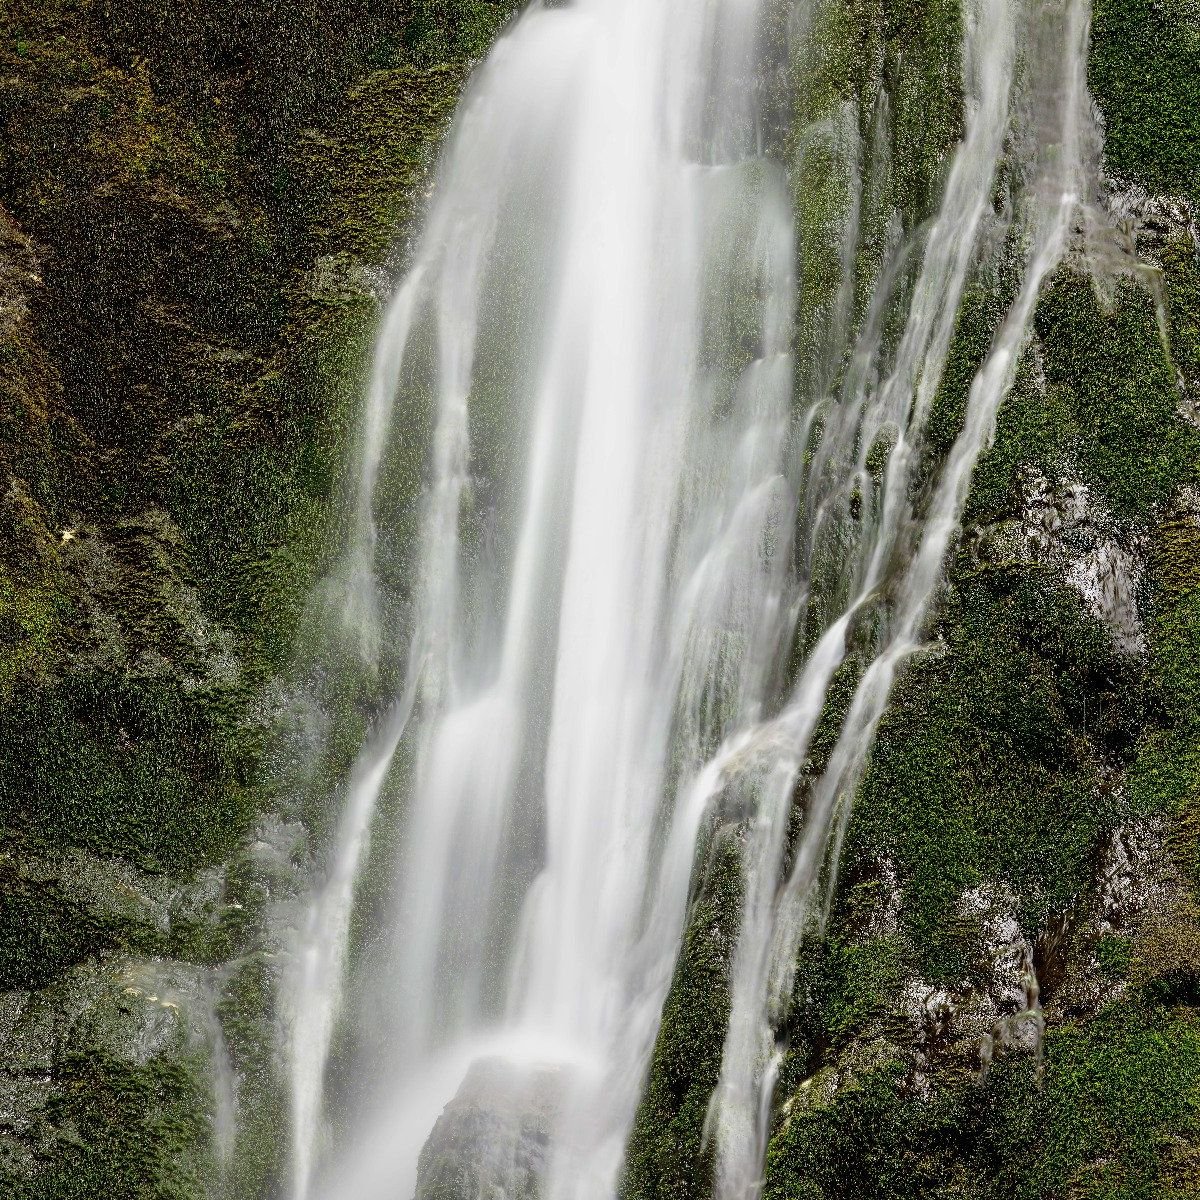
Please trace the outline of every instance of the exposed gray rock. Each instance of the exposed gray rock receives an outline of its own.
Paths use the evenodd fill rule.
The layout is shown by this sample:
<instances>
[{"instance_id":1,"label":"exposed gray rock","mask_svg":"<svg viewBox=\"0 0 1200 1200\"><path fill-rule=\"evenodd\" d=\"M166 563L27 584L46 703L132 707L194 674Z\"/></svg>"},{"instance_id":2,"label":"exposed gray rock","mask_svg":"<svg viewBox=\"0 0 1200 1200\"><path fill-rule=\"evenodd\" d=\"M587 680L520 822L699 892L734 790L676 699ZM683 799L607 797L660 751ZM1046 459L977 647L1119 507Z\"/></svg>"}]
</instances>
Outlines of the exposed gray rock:
<instances>
[{"instance_id":1,"label":"exposed gray rock","mask_svg":"<svg viewBox=\"0 0 1200 1200\"><path fill-rule=\"evenodd\" d=\"M1028 562L1053 567L1083 598L1092 614L1108 628L1117 647L1126 654L1142 654L1146 644L1136 601L1143 573L1145 548L1141 536L1120 526L1065 464L1052 478L1036 467L1026 467L1022 473L1024 504L1021 516L977 530L973 535L978 554L987 560Z\"/></svg>"},{"instance_id":2,"label":"exposed gray rock","mask_svg":"<svg viewBox=\"0 0 1200 1200\"><path fill-rule=\"evenodd\" d=\"M555 1116L560 1103L562 1084L556 1070L525 1067L498 1059L487 1059L474 1063L455 1097L440 1116L419 1158L416 1200L535 1200L548 1159Z\"/></svg>"},{"instance_id":3,"label":"exposed gray rock","mask_svg":"<svg viewBox=\"0 0 1200 1200\"><path fill-rule=\"evenodd\" d=\"M1152 195L1139 185L1122 185L1109 180L1108 210L1117 231L1128 239L1128 251L1137 257L1156 261L1170 237L1186 232L1200 252L1200 231L1190 203L1183 196Z\"/></svg>"}]
</instances>

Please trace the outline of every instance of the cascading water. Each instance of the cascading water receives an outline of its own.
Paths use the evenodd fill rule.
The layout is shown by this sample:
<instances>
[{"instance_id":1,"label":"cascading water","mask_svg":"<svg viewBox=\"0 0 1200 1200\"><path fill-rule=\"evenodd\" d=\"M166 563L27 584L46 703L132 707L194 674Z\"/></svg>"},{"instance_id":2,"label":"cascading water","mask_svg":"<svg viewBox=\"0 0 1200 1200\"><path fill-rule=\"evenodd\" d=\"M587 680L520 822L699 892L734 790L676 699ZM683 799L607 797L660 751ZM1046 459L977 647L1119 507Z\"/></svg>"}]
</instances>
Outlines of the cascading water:
<instances>
[{"instance_id":1,"label":"cascading water","mask_svg":"<svg viewBox=\"0 0 1200 1200\"><path fill-rule=\"evenodd\" d=\"M1090 13L1086 0L1026 8L1012 0L982 0L965 14L964 83L974 101L933 228L895 363L877 390L854 378L828 422L805 483L808 499L799 535L811 563L828 523L839 519L857 490L863 512L840 570L851 602L821 634L781 715L753 739L763 744L749 769L745 742L736 746L740 774L751 773L758 806L752 848L746 859L746 899L732 970L732 1002L719 1084L711 1103L709 1125L717 1144L717 1200L741 1200L759 1194L779 1052L773 1041L787 1014L801 941L810 925L823 919L819 892L831 895L850 806L900 665L920 647L921 630L964 504L975 463L992 433L999 404L1009 389L1043 283L1065 255L1084 194L1090 111L1085 78ZM915 508L913 480L922 468L924 423L944 369L968 268L976 257L1006 135L1029 142L1010 165L1026 178L1018 231L1028 248L1021 286L969 391L964 423L923 509ZM822 775L804 788L805 823L785 874L788 824L803 764L835 670L846 658L854 624L869 625L873 647ZM895 439L879 488L873 486L867 458L882 433ZM1023 106L1012 101L1019 44L1024 68Z\"/></svg>"},{"instance_id":2,"label":"cascading water","mask_svg":"<svg viewBox=\"0 0 1200 1200\"><path fill-rule=\"evenodd\" d=\"M298 956L291 1018L296 1197L411 1195L419 1150L473 1061L556 1093L550 1153L538 1171L543 1196L612 1195L680 937L700 809L686 802L711 750L763 716L780 659L791 501L784 473L790 426L793 253L790 200L782 170L767 157L758 87L768 46L758 0L593 0L527 11L480 71L453 132L424 233L381 335L367 421L348 611L368 652L408 635L406 690L355 771L325 886L314 902ZM350 913L370 823L393 758L406 797L390 946L375 946L358 997L374 1016L361 1055L370 1111L313 1184L322 1082L340 997ZM374 577L395 555L405 513L389 506L389 457L421 411L430 413L432 456L422 494L416 594L406 632L381 626ZM517 1150L500 1144L479 1171L502 1172Z\"/></svg>"},{"instance_id":3,"label":"cascading water","mask_svg":"<svg viewBox=\"0 0 1200 1200\"><path fill-rule=\"evenodd\" d=\"M764 94L782 35L766 0L579 0L527 11L481 69L459 114L414 259L381 331L366 422L344 612L369 659L399 649L405 682L355 768L322 887L302 928L290 994L295 1200L411 1196L421 1147L466 1076L487 1075L490 1103L519 1111L471 1150L480 1180L549 1197L612 1197L681 937L695 847L706 811L718 793L739 793L753 817L744 848L744 894L720 1084L709 1112L722 1200L756 1195L769 1123L775 1034L790 999L792 967L897 669L917 643L973 468L1007 387L1043 280L1065 252L1080 185L1087 4L978 0L965 13L964 80L969 113L895 349L885 353L878 318L854 336L841 298L827 359L852 362L835 395L792 398L793 233L788 179L774 160ZM968 277L977 264L1018 95L1053 96L1054 130L1035 130L1021 227L1029 244L1023 284L970 394L963 431L944 462L933 460L923 437ZM382 795L391 787L403 800L387 937L368 946L342 999L351 917ZM806 788L803 832L787 844L798 780L834 674L864 640L872 647L825 774ZM338 1015L355 1003L350 1116L326 1163L318 1164L325 1074ZM517 1142L533 1111L548 1110L548 1150L533 1161ZM791 645L811 646L794 683L781 695ZM420 488L412 486L413 442L432 447ZM882 274L876 316L893 303ZM854 231L843 254L849 296Z\"/></svg>"}]
</instances>

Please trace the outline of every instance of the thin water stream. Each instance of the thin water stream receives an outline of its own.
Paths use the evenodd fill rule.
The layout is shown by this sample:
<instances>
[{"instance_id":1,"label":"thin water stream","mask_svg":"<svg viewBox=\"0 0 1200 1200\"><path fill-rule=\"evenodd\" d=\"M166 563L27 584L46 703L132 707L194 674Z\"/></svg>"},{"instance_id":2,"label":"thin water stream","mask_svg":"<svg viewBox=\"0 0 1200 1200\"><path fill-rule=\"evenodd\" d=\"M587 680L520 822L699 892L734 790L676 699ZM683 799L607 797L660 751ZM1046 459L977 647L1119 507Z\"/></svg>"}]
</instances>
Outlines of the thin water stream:
<instances>
[{"instance_id":1,"label":"thin water stream","mask_svg":"<svg viewBox=\"0 0 1200 1200\"><path fill-rule=\"evenodd\" d=\"M876 389L859 387L841 398L804 485L819 491L798 534L807 540L810 560L832 505L846 505L853 491L865 492L858 532L841 567L841 578L853 583L846 611L822 633L780 715L755 737L762 748L737 745L739 786L752 790L756 803L741 925L731 973L731 1007L719 1084L710 1105L709 1130L717 1145L716 1194L720 1200L741 1200L759 1193L778 1062L775 1035L786 1019L801 941L823 922L854 795L899 668L920 647L922 628L965 503L973 468L993 432L999 404L1010 388L1043 282L1064 257L1084 198L1091 114L1085 79L1090 9L1084 0L1024 8L1010 0L984 0L965 13L964 84L970 104L966 132L955 156L940 213L934 223L894 366ZM945 366L969 264L980 254L981 229L989 217L1001 152L1023 129L1030 137L1010 164L1026 185L1015 228L1026 248L1022 284L970 389L962 430L941 466L936 486L922 508L914 504L914 477L928 462L923 429ZM805 817L798 844L787 845L788 826L805 759L835 671L845 661L854 624L873 623L872 647L823 774L804 786ZM882 431L894 441L880 485L873 483L866 459ZM1013 96L1018 53L1024 73L1019 104Z\"/></svg>"}]
</instances>

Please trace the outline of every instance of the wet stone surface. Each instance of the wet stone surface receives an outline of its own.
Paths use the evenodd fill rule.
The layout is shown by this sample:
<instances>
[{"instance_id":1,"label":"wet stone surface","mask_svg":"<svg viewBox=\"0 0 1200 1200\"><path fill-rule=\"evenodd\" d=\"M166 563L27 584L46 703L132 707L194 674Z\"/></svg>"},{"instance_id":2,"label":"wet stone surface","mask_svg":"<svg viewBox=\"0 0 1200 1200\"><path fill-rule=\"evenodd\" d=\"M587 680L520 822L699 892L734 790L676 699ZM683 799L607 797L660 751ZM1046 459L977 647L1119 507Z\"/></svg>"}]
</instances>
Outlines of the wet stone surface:
<instances>
[{"instance_id":1,"label":"wet stone surface","mask_svg":"<svg viewBox=\"0 0 1200 1200\"><path fill-rule=\"evenodd\" d=\"M475 1062L453 1100L444 1109L419 1157L416 1200L473 1200L477 1197L505 1197L509 1200L534 1200L539 1191L539 1182L549 1164L551 1136L561 1094L561 1081L553 1070L524 1068L495 1058Z\"/></svg>"}]
</instances>

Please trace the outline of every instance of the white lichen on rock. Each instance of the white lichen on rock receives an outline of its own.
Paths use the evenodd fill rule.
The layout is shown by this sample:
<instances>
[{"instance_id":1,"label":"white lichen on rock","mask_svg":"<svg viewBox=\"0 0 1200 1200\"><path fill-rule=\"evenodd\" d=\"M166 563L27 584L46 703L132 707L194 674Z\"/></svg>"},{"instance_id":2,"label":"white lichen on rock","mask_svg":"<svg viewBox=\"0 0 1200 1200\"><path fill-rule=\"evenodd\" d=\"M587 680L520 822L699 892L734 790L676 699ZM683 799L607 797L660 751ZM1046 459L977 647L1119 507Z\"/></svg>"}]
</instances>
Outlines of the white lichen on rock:
<instances>
[{"instance_id":1,"label":"white lichen on rock","mask_svg":"<svg viewBox=\"0 0 1200 1200\"><path fill-rule=\"evenodd\" d=\"M1140 532L1121 526L1087 485L1075 475L1068 463L1061 465L1052 477L1035 465L1021 469L1022 509L1020 516L973 531L978 554L989 561L1014 561L1049 567L1082 596L1090 612L1107 627L1117 648L1127 655L1143 654L1146 644L1137 602L1144 572L1145 540Z\"/></svg>"}]
</instances>

